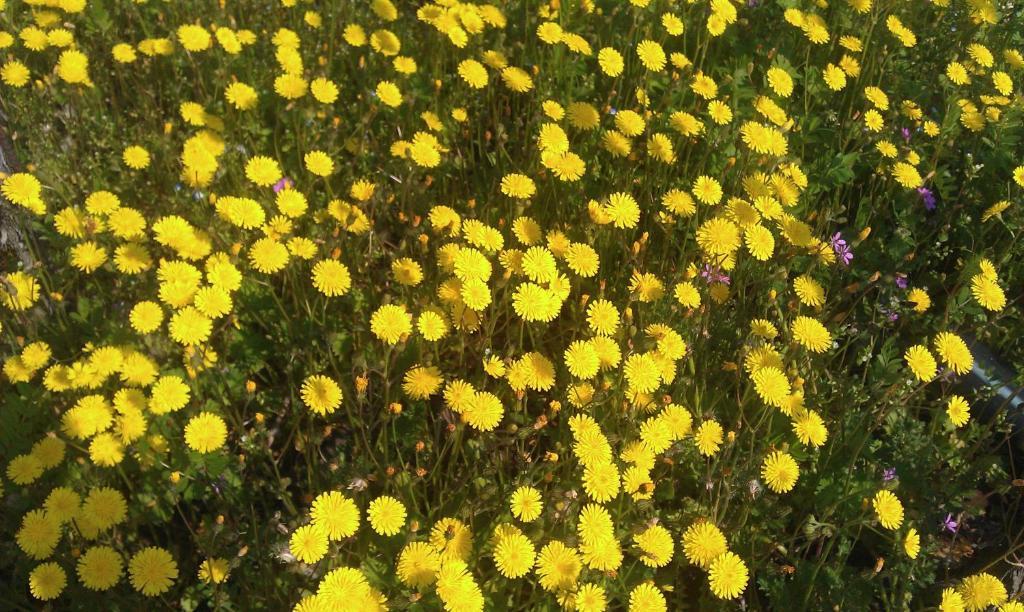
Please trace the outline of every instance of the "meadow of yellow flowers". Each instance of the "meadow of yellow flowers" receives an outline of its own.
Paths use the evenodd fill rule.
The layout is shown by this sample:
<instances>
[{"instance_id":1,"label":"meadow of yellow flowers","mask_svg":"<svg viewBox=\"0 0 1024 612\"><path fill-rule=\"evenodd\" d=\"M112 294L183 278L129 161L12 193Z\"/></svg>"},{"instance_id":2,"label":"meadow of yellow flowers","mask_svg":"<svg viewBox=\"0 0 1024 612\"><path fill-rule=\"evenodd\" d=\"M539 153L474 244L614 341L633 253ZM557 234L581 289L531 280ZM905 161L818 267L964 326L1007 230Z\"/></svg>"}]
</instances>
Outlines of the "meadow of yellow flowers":
<instances>
[{"instance_id":1,"label":"meadow of yellow flowers","mask_svg":"<svg viewBox=\"0 0 1024 612\"><path fill-rule=\"evenodd\" d=\"M1024 610L1024 494L1012 413L977 355L995 355L1005 372L1024 371L1022 299L1024 12L1019 4L980 0L498 0L490 4L387 0L0 0L0 535L0 608L107 610L580 610Z\"/></svg>"}]
</instances>

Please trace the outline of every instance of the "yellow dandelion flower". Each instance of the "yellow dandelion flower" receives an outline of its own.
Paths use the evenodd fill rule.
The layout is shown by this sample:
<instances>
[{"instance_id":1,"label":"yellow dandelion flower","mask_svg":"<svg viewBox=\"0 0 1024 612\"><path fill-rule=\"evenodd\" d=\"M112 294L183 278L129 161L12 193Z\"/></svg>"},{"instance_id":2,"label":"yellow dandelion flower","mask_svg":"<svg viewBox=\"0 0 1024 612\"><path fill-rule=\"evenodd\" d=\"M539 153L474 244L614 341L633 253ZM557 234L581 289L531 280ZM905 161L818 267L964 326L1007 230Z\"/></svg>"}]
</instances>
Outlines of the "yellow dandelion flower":
<instances>
[{"instance_id":1,"label":"yellow dandelion flower","mask_svg":"<svg viewBox=\"0 0 1024 612\"><path fill-rule=\"evenodd\" d=\"M884 528L894 530L899 528L903 521L904 513L903 506L899 499L890 491L884 489L877 492L873 499L872 503L879 521Z\"/></svg>"},{"instance_id":2,"label":"yellow dandelion flower","mask_svg":"<svg viewBox=\"0 0 1024 612\"><path fill-rule=\"evenodd\" d=\"M373 530L381 535L388 536L397 534L405 525L406 513L406 507L398 500L389 496L381 496L371 502L367 511L367 517Z\"/></svg>"}]
</instances>

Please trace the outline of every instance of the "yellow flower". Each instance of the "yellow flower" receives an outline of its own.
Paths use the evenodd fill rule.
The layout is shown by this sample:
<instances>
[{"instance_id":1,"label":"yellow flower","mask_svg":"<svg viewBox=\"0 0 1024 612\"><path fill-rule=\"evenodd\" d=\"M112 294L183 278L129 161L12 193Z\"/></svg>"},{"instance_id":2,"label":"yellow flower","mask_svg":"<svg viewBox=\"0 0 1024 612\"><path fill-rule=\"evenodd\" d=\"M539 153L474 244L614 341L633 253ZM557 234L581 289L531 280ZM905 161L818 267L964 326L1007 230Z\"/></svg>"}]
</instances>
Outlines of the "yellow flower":
<instances>
[{"instance_id":1,"label":"yellow flower","mask_svg":"<svg viewBox=\"0 0 1024 612\"><path fill-rule=\"evenodd\" d=\"M966 399L959 395L954 394L948 400L946 409L947 415L952 423L957 427L961 427L966 424L970 417L970 407Z\"/></svg>"},{"instance_id":2,"label":"yellow flower","mask_svg":"<svg viewBox=\"0 0 1024 612\"><path fill-rule=\"evenodd\" d=\"M19 61L13 60L4 64L0 69L0 79L5 84L12 87L19 88L25 86L29 81L31 74L28 68Z\"/></svg>"},{"instance_id":3,"label":"yellow flower","mask_svg":"<svg viewBox=\"0 0 1024 612\"><path fill-rule=\"evenodd\" d=\"M624 61L622 55L616 50L609 47L605 47L598 52L598 62L601 69L604 74L611 77L617 77L622 73L624 66Z\"/></svg>"},{"instance_id":4,"label":"yellow flower","mask_svg":"<svg viewBox=\"0 0 1024 612\"><path fill-rule=\"evenodd\" d=\"M533 196L536 190L534 183L530 178L524 175L512 173L504 176L501 181L501 192L507 196L519 199L527 199Z\"/></svg>"},{"instance_id":5,"label":"yellow flower","mask_svg":"<svg viewBox=\"0 0 1024 612\"><path fill-rule=\"evenodd\" d=\"M790 393L790 384L788 378L777 366L767 366L760 368L753 372L752 378L758 395L766 404L777 407L782 407Z\"/></svg>"},{"instance_id":6,"label":"yellow flower","mask_svg":"<svg viewBox=\"0 0 1024 612\"><path fill-rule=\"evenodd\" d=\"M894 530L899 528L903 521L904 512L902 502L890 491L884 489L877 492L873 499L873 504L878 520L884 528Z\"/></svg>"},{"instance_id":7,"label":"yellow flower","mask_svg":"<svg viewBox=\"0 0 1024 612\"><path fill-rule=\"evenodd\" d=\"M258 93L250 86L241 82L234 82L225 89L225 96L228 102L238 110L248 110L254 108L258 100Z\"/></svg>"},{"instance_id":8,"label":"yellow flower","mask_svg":"<svg viewBox=\"0 0 1024 612\"><path fill-rule=\"evenodd\" d=\"M712 100L708 106L708 113L714 123L720 125L728 124L732 119L733 115L731 108L723 102L719 100Z\"/></svg>"},{"instance_id":9,"label":"yellow flower","mask_svg":"<svg viewBox=\"0 0 1024 612\"><path fill-rule=\"evenodd\" d=\"M963 598L960 593L953 588L945 588L941 595L941 600L939 608L939 612L964 612L965 608L965 604Z\"/></svg>"},{"instance_id":10,"label":"yellow flower","mask_svg":"<svg viewBox=\"0 0 1024 612\"><path fill-rule=\"evenodd\" d=\"M554 22L547 21L540 24L537 28L536 32L539 39L546 44L556 44L562 41L563 37L563 31L560 25Z\"/></svg>"},{"instance_id":11,"label":"yellow flower","mask_svg":"<svg viewBox=\"0 0 1024 612\"><path fill-rule=\"evenodd\" d=\"M323 415L329 414L339 407L343 398L341 387L331 378L323 375L310 375L302 382L301 396L305 405L318 414Z\"/></svg>"},{"instance_id":12,"label":"yellow flower","mask_svg":"<svg viewBox=\"0 0 1024 612\"><path fill-rule=\"evenodd\" d=\"M931 300L927 292L920 288L915 288L910 290L907 296L907 300L914 304L914 311L919 313L927 311L931 304Z\"/></svg>"},{"instance_id":13,"label":"yellow flower","mask_svg":"<svg viewBox=\"0 0 1024 612\"><path fill-rule=\"evenodd\" d=\"M123 570L123 561L119 553L109 546L94 546L87 551L78 559L77 570L79 578L83 585L92 590L103 591L111 588L120 580Z\"/></svg>"},{"instance_id":14,"label":"yellow flower","mask_svg":"<svg viewBox=\"0 0 1024 612\"><path fill-rule=\"evenodd\" d=\"M995 279L985 274L978 274L971 278L971 291L972 295L982 307L988 310L997 312L1003 309L1006 304L1006 298L1002 288L997 283Z\"/></svg>"},{"instance_id":15,"label":"yellow flower","mask_svg":"<svg viewBox=\"0 0 1024 612\"><path fill-rule=\"evenodd\" d=\"M71 250L71 264L76 268L86 273L90 273L96 270L106 262L108 256L105 248L92 241L88 241L75 245Z\"/></svg>"},{"instance_id":16,"label":"yellow flower","mask_svg":"<svg viewBox=\"0 0 1024 612\"><path fill-rule=\"evenodd\" d=\"M642 552L640 558L641 562L650 567L662 567L668 564L672 559L674 543L671 533L664 527L660 525L653 525L645 530L635 535L633 539Z\"/></svg>"},{"instance_id":17,"label":"yellow flower","mask_svg":"<svg viewBox=\"0 0 1024 612\"><path fill-rule=\"evenodd\" d=\"M312 272L312 280L314 287L323 294L329 297L341 296L348 292L351 285L351 277L348 268L342 263L332 259L318 261L314 266Z\"/></svg>"},{"instance_id":18,"label":"yellow flower","mask_svg":"<svg viewBox=\"0 0 1024 612\"><path fill-rule=\"evenodd\" d=\"M436 549L426 542L411 542L404 547L399 556L396 570L400 580L407 585L414 588L426 587L435 582L442 563L441 558Z\"/></svg>"},{"instance_id":19,"label":"yellow flower","mask_svg":"<svg viewBox=\"0 0 1024 612\"><path fill-rule=\"evenodd\" d=\"M407 371L403 378L403 390L411 399L426 399L435 394L443 383L443 378L438 368L434 366L417 366Z\"/></svg>"},{"instance_id":20,"label":"yellow flower","mask_svg":"<svg viewBox=\"0 0 1024 612\"><path fill-rule=\"evenodd\" d=\"M806 305L815 307L823 305L825 301L825 295L824 290L818 282L808 275L804 274L796 278L793 283L794 289L801 303Z\"/></svg>"},{"instance_id":21,"label":"yellow flower","mask_svg":"<svg viewBox=\"0 0 1024 612\"><path fill-rule=\"evenodd\" d=\"M934 342L935 349L939 356L946 365L957 374L963 374L969 371L973 365L973 358L965 342L958 336L949 332L942 332L935 337Z\"/></svg>"},{"instance_id":22,"label":"yellow flower","mask_svg":"<svg viewBox=\"0 0 1024 612\"><path fill-rule=\"evenodd\" d=\"M664 595L661 592L655 585L649 582L645 582L638 585L630 592L628 612L665 612L667 608Z\"/></svg>"},{"instance_id":23,"label":"yellow flower","mask_svg":"<svg viewBox=\"0 0 1024 612\"><path fill-rule=\"evenodd\" d=\"M536 566L540 584L547 591L563 591L574 587L582 567L581 560L576 550L568 547L559 541L551 541L544 546L538 554Z\"/></svg>"},{"instance_id":24,"label":"yellow flower","mask_svg":"<svg viewBox=\"0 0 1024 612\"><path fill-rule=\"evenodd\" d=\"M324 177L328 176L334 171L334 164L329 155L322 151L314 150L307 153L304 157L304 163L308 171L317 176Z\"/></svg>"},{"instance_id":25,"label":"yellow flower","mask_svg":"<svg viewBox=\"0 0 1024 612\"><path fill-rule=\"evenodd\" d=\"M389 345L397 344L400 339L412 332L412 318L404 306L390 304L382 306L375 311L371 318L371 330L373 334Z\"/></svg>"},{"instance_id":26,"label":"yellow flower","mask_svg":"<svg viewBox=\"0 0 1024 612\"><path fill-rule=\"evenodd\" d=\"M893 165L892 175L900 185L908 189L915 189L921 186L922 179L917 169L913 166L904 162L900 162Z\"/></svg>"},{"instance_id":27,"label":"yellow flower","mask_svg":"<svg viewBox=\"0 0 1024 612\"><path fill-rule=\"evenodd\" d=\"M981 66L987 68L993 67L994 57L989 49L982 45L977 43L968 44L968 55Z\"/></svg>"},{"instance_id":28,"label":"yellow flower","mask_svg":"<svg viewBox=\"0 0 1024 612\"><path fill-rule=\"evenodd\" d=\"M702 72L698 72L694 77L691 83L691 90L700 97L706 100L714 99L718 94L718 86L714 80Z\"/></svg>"},{"instance_id":29,"label":"yellow flower","mask_svg":"<svg viewBox=\"0 0 1024 612\"><path fill-rule=\"evenodd\" d=\"M776 95L783 97L788 97L792 94L793 88L793 84L792 77L783 69L779 67L772 67L767 71L766 78L769 86Z\"/></svg>"},{"instance_id":30,"label":"yellow flower","mask_svg":"<svg viewBox=\"0 0 1024 612\"><path fill-rule=\"evenodd\" d=\"M694 434L694 436L699 452L704 456L709 457L713 455L718 451L723 440L723 430L720 424L713 420L708 420L701 423Z\"/></svg>"},{"instance_id":31,"label":"yellow flower","mask_svg":"<svg viewBox=\"0 0 1024 612\"><path fill-rule=\"evenodd\" d=\"M904 357L908 366L916 378L922 382L928 382L937 374L937 364L934 358L924 345L916 345L909 348L906 352Z\"/></svg>"},{"instance_id":32,"label":"yellow flower","mask_svg":"<svg viewBox=\"0 0 1024 612\"><path fill-rule=\"evenodd\" d=\"M724 599L733 599L740 596L746 588L749 574L745 563L738 556L731 552L724 552L711 562L708 572L710 588L715 596Z\"/></svg>"},{"instance_id":33,"label":"yellow flower","mask_svg":"<svg viewBox=\"0 0 1024 612\"><path fill-rule=\"evenodd\" d=\"M229 564L227 560L222 558L206 558L200 565L197 576L200 580L208 584L218 584L222 583L227 579L229 571Z\"/></svg>"},{"instance_id":34,"label":"yellow flower","mask_svg":"<svg viewBox=\"0 0 1024 612\"><path fill-rule=\"evenodd\" d=\"M131 585L143 594L149 596L156 596L168 590L178 576L177 564L168 552L164 548L150 547L142 550L135 554L129 562L128 568Z\"/></svg>"},{"instance_id":35,"label":"yellow flower","mask_svg":"<svg viewBox=\"0 0 1024 612\"><path fill-rule=\"evenodd\" d=\"M692 191L694 196L702 203L710 205L716 204L721 200L723 193L720 183L712 177L704 176L700 176L694 182Z\"/></svg>"},{"instance_id":36,"label":"yellow flower","mask_svg":"<svg viewBox=\"0 0 1024 612\"><path fill-rule=\"evenodd\" d=\"M799 468L795 460L787 453L776 451L765 457L762 466L761 474L769 488L777 493L784 493L790 491L795 486L799 473Z\"/></svg>"},{"instance_id":37,"label":"yellow flower","mask_svg":"<svg viewBox=\"0 0 1024 612\"><path fill-rule=\"evenodd\" d=\"M92 85L88 72L88 57L83 53L75 49L71 49L62 52L57 62L56 71L59 77L66 82L74 84L83 84L88 86Z\"/></svg>"},{"instance_id":38,"label":"yellow flower","mask_svg":"<svg viewBox=\"0 0 1024 612\"><path fill-rule=\"evenodd\" d=\"M604 212L610 220L614 227L622 229L636 227L640 217L640 208L634 197L628 193L618 192L610 195L607 204L604 208Z\"/></svg>"},{"instance_id":39,"label":"yellow flower","mask_svg":"<svg viewBox=\"0 0 1024 612\"><path fill-rule=\"evenodd\" d=\"M607 604L607 600L604 588L595 584L588 583L580 586L576 593L573 601L575 608L579 612L605 612Z\"/></svg>"},{"instance_id":40,"label":"yellow flower","mask_svg":"<svg viewBox=\"0 0 1024 612\"><path fill-rule=\"evenodd\" d=\"M30 559L41 560L50 557L61 538L61 526L56 517L41 509L30 511L22 517L21 525L15 536L15 540L18 546ZM37 459L35 463L36 470L41 473ZM12 476L20 476L16 471ZM23 465L17 467L23 470ZM8 471L12 471L9 465Z\"/></svg>"},{"instance_id":41,"label":"yellow flower","mask_svg":"<svg viewBox=\"0 0 1024 612\"><path fill-rule=\"evenodd\" d=\"M829 62L823 74L825 82L829 89L836 91L843 89L846 85L846 76L842 69Z\"/></svg>"},{"instance_id":42,"label":"yellow flower","mask_svg":"<svg viewBox=\"0 0 1024 612\"><path fill-rule=\"evenodd\" d=\"M246 177L251 181L258 186L269 186L274 184L281 178L282 174L279 166L275 160L265 156L258 156L248 160L246 164L245 171Z\"/></svg>"},{"instance_id":43,"label":"yellow flower","mask_svg":"<svg viewBox=\"0 0 1024 612\"><path fill-rule=\"evenodd\" d=\"M685 26L683 20L671 13L663 13L661 20L662 26L665 28L666 32L672 36L679 36L684 32Z\"/></svg>"},{"instance_id":44,"label":"yellow flower","mask_svg":"<svg viewBox=\"0 0 1024 612\"><path fill-rule=\"evenodd\" d=\"M525 93L533 88L533 81L527 72L521 68L509 66L505 68L501 71L501 78L506 87L514 92L521 93Z\"/></svg>"},{"instance_id":45,"label":"yellow flower","mask_svg":"<svg viewBox=\"0 0 1024 612\"><path fill-rule=\"evenodd\" d=\"M289 549L296 559L304 563L314 563L320 560L327 553L329 541L325 531L317 525L310 524L299 527L293 532L289 542Z\"/></svg>"},{"instance_id":46,"label":"yellow flower","mask_svg":"<svg viewBox=\"0 0 1024 612\"><path fill-rule=\"evenodd\" d=\"M188 24L180 26L177 30L177 36L182 45L186 50L194 52L201 51L209 48L212 42L212 38L209 32L200 26Z\"/></svg>"},{"instance_id":47,"label":"yellow flower","mask_svg":"<svg viewBox=\"0 0 1024 612\"><path fill-rule=\"evenodd\" d=\"M405 526L406 511L405 506L395 498L388 496L381 496L371 502L367 511L367 517L374 531L381 535L388 536L397 534Z\"/></svg>"},{"instance_id":48,"label":"yellow flower","mask_svg":"<svg viewBox=\"0 0 1024 612\"><path fill-rule=\"evenodd\" d=\"M535 560L535 550L531 541L517 529L510 525L500 526L496 530L497 541L494 551L494 561L499 572L507 578L517 578L523 576L533 568ZM508 527L507 531L502 532L502 527Z\"/></svg>"},{"instance_id":49,"label":"yellow flower","mask_svg":"<svg viewBox=\"0 0 1024 612\"><path fill-rule=\"evenodd\" d=\"M203 343L208 339L212 330L212 321L193 306L186 306L174 314L171 319L168 328L172 339L185 346L191 346Z\"/></svg>"},{"instance_id":50,"label":"yellow flower","mask_svg":"<svg viewBox=\"0 0 1024 612\"><path fill-rule=\"evenodd\" d=\"M965 608L971 612L979 612L995 605L999 605L1005 602L1007 598L1007 592L1005 587L999 579L987 573L982 573L966 577L959 586L957 590L962 597Z\"/></svg>"},{"instance_id":51,"label":"yellow flower","mask_svg":"<svg viewBox=\"0 0 1024 612\"><path fill-rule=\"evenodd\" d=\"M620 488L620 477L618 469L612 461L599 461L586 466L584 470L583 485L586 492L594 501L604 503L613 499L618 495Z\"/></svg>"},{"instance_id":52,"label":"yellow flower","mask_svg":"<svg viewBox=\"0 0 1024 612\"><path fill-rule=\"evenodd\" d=\"M429 310L421 313L418 318L416 328L423 337L425 339L432 342L439 340L447 333L447 323L443 315L438 312Z\"/></svg>"},{"instance_id":53,"label":"yellow flower","mask_svg":"<svg viewBox=\"0 0 1024 612\"><path fill-rule=\"evenodd\" d=\"M770 230L761 225L757 224L744 230L744 241L749 251L754 258L760 261L767 261L771 256L774 250L775 244L774 237Z\"/></svg>"},{"instance_id":54,"label":"yellow flower","mask_svg":"<svg viewBox=\"0 0 1024 612\"><path fill-rule=\"evenodd\" d=\"M336 84L331 80L324 78L316 78L310 84L310 90L314 98L320 103L329 105L334 103L338 99L339 90Z\"/></svg>"},{"instance_id":55,"label":"yellow flower","mask_svg":"<svg viewBox=\"0 0 1024 612\"><path fill-rule=\"evenodd\" d=\"M39 565L29 574L29 590L34 598L44 601L55 599L60 595L66 585L66 572L56 563L50 562Z\"/></svg>"},{"instance_id":56,"label":"yellow flower","mask_svg":"<svg viewBox=\"0 0 1024 612\"><path fill-rule=\"evenodd\" d=\"M511 497L510 502L512 514L517 518L525 522L531 522L540 516L542 509L541 491L529 486L518 487Z\"/></svg>"},{"instance_id":57,"label":"yellow flower","mask_svg":"<svg viewBox=\"0 0 1024 612\"><path fill-rule=\"evenodd\" d=\"M642 65L648 70L656 72L662 70L665 66L667 59L664 51L660 44L649 39L645 39L638 44L636 50L637 55Z\"/></svg>"},{"instance_id":58,"label":"yellow flower","mask_svg":"<svg viewBox=\"0 0 1024 612\"><path fill-rule=\"evenodd\" d=\"M697 230L697 241L702 250L713 256L730 256L740 248L740 228L730 220L720 217L716 217L704 222Z\"/></svg>"},{"instance_id":59,"label":"yellow flower","mask_svg":"<svg viewBox=\"0 0 1024 612\"><path fill-rule=\"evenodd\" d=\"M696 308L700 306L701 302L701 297L699 292L696 287L690 281L685 281L677 284L674 290L674 295L677 301L683 306L687 308Z\"/></svg>"},{"instance_id":60,"label":"yellow flower","mask_svg":"<svg viewBox=\"0 0 1024 612\"><path fill-rule=\"evenodd\" d=\"M402 95L398 87L393 83L389 81L383 81L377 85L375 92L379 100L385 105L393 108L399 106L402 101Z\"/></svg>"},{"instance_id":61,"label":"yellow flower","mask_svg":"<svg viewBox=\"0 0 1024 612\"><path fill-rule=\"evenodd\" d=\"M457 70L460 77L471 87L475 89L480 89L486 86L488 81L488 75L485 67L479 61L468 59L460 63Z\"/></svg>"},{"instance_id":62,"label":"yellow flower","mask_svg":"<svg viewBox=\"0 0 1024 612\"><path fill-rule=\"evenodd\" d=\"M124 457L124 447L121 443L112 433L106 432L102 432L95 436L90 443L89 450L90 459L97 465L108 467L116 465L122 461Z\"/></svg>"},{"instance_id":63,"label":"yellow flower","mask_svg":"<svg viewBox=\"0 0 1024 612\"><path fill-rule=\"evenodd\" d=\"M920 536L915 528L910 528L904 538L903 544L904 550L910 559L916 559L920 551Z\"/></svg>"},{"instance_id":64,"label":"yellow flower","mask_svg":"<svg viewBox=\"0 0 1024 612\"><path fill-rule=\"evenodd\" d=\"M413 162L422 167L433 168L440 164L441 160L441 146L436 137L431 134L424 132L418 132L413 136L413 140L409 151L409 155Z\"/></svg>"},{"instance_id":65,"label":"yellow flower","mask_svg":"<svg viewBox=\"0 0 1024 612\"><path fill-rule=\"evenodd\" d=\"M586 341L573 341L566 350L564 355L566 366L570 373L576 378L584 380L592 378L597 374L600 364L600 359L592 342Z\"/></svg>"},{"instance_id":66,"label":"yellow flower","mask_svg":"<svg viewBox=\"0 0 1024 612\"><path fill-rule=\"evenodd\" d=\"M124 163L129 167L133 169L143 169L149 166L150 162L150 155L146 149L137 145L133 145L124 149L122 156Z\"/></svg>"},{"instance_id":67,"label":"yellow flower","mask_svg":"<svg viewBox=\"0 0 1024 612\"><path fill-rule=\"evenodd\" d=\"M831 336L827 329L818 321L812 318L804 316L795 318L791 325L791 329L794 339L800 344L812 352L820 353L825 351L831 346L832 340Z\"/></svg>"},{"instance_id":68,"label":"yellow flower","mask_svg":"<svg viewBox=\"0 0 1024 612\"><path fill-rule=\"evenodd\" d=\"M349 537L357 531L360 517L359 510L353 501L337 491L331 491L319 494L313 502L310 513L313 524L323 529L328 538L332 540L337 540Z\"/></svg>"},{"instance_id":69,"label":"yellow flower","mask_svg":"<svg viewBox=\"0 0 1024 612\"><path fill-rule=\"evenodd\" d=\"M44 503L44 508L51 518L57 521L61 524L65 524L75 518L80 511L81 501L80 497L77 493L70 489L65 487L59 487L52 490Z\"/></svg>"},{"instance_id":70,"label":"yellow flower","mask_svg":"<svg viewBox=\"0 0 1024 612\"><path fill-rule=\"evenodd\" d=\"M191 418L185 428L185 441L189 448L201 453L208 453L223 447L227 434L226 422L220 416L207 412L202 412Z\"/></svg>"},{"instance_id":71,"label":"yellow flower","mask_svg":"<svg viewBox=\"0 0 1024 612\"><path fill-rule=\"evenodd\" d=\"M651 353L635 353L627 358L623 371L630 390L641 393L649 393L657 389L661 382L661 372L657 362Z\"/></svg>"}]
</instances>

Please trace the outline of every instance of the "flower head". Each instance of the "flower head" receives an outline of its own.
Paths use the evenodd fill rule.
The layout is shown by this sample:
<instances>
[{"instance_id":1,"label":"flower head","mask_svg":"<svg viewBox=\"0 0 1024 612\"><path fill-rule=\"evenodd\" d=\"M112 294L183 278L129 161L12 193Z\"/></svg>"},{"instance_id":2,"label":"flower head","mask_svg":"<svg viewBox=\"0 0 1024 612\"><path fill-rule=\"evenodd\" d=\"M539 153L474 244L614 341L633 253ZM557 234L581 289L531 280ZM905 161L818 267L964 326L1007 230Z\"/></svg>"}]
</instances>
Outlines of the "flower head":
<instances>
[{"instance_id":1,"label":"flower head","mask_svg":"<svg viewBox=\"0 0 1024 612\"><path fill-rule=\"evenodd\" d=\"M903 505L897 497L889 490L883 489L876 493L872 503L879 521L884 528L894 530L899 528L903 521L904 513Z\"/></svg>"},{"instance_id":2,"label":"flower head","mask_svg":"<svg viewBox=\"0 0 1024 612\"><path fill-rule=\"evenodd\" d=\"M746 588L749 574L745 563L735 554L731 552L725 552L711 562L708 572L710 587L715 596L724 599L733 599L741 595Z\"/></svg>"},{"instance_id":3,"label":"flower head","mask_svg":"<svg viewBox=\"0 0 1024 612\"><path fill-rule=\"evenodd\" d=\"M799 468L795 460L787 453L780 451L775 451L765 458L762 465L761 475L770 489L778 493L784 493L790 491L795 486L799 473Z\"/></svg>"},{"instance_id":4,"label":"flower head","mask_svg":"<svg viewBox=\"0 0 1024 612\"><path fill-rule=\"evenodd\" d=\"M137 590L147 596L156 596L168 590L178 576L178 570L177 565L170 553L162 548L150 547L137 552L131 559L128 565L128 570L131 584Z\"/></svg>"},{"instance_id":5,"label":"flower head","mask_svg":"<svg viewBox=\"0 0 1024 612\"><path fill-rule=\"evenodd\" d=\"M367 511L367 517L374 531L382 535L389 536L397 534L405 524L406 512L405 506L398 500L389 496L381 496L371 502Z\"/></svg>"}]
</instances>

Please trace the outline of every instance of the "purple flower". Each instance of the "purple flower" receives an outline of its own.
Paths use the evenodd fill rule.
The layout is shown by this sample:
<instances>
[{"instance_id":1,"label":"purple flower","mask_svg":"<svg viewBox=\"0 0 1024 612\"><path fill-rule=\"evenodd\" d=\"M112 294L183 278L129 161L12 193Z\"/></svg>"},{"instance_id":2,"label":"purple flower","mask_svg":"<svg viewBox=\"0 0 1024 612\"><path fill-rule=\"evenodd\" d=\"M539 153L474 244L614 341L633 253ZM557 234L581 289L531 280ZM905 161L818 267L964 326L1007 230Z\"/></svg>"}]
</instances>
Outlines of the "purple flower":
<instances>
[{"instance_id":1,"label":"purple flower","mask_svg":"<svg viewBox=\"0 0 1024 612\"><path fill-rule=\"evenodd\" d=\"M895 282L897 286L901 289L906 289L908 286L908 280L906 275L902 273L896 273L895 278Z\"/></svg>"},{"instance_id":2,"label":"purple flower","mask_svg":"<svg viewBox=\"0 0 1024 612\"><path fill-rule=\"evenodd\" d=\"M730 276L723 274L717 266L712 266L709 264L705 264L700 274L703 279L709 284L716 282L729 285L731 281Z\"/></svg>"},{"instance_id":3,"label":"purple flower","mask_svg":"<svg viewBox=\"0 0 1024 612\"><path fill-rule=\"evenodd\" d=\"M952 514L948 514L942 523L942 528L951 533L957 533L959 525L957 521L953 519Z\"/></svg>"},{"instance_id":4,"label":"purple flower","mask_svg":"<svg viewBox=\"0 0 1024 612\"><path fill-rule=\"evenodd\" d=\"M925 187L918 187L917 191L923 202L926 210L931 211L936 208L936 199L932 191Z\"/></svg>"},{"instance_id":5,"label":"purple flower","mask_svg":"<svg viewBox=\"0 0 1024 612\"><path fill-rule=\"evenodd\" d=\"M901 129L901 134L905 141L909 143L911 136L910 130L905 127Z\"/></svg>"},{"instance_id":6,"label":"purple flower","mask_svg":"<svg viewBox=\"0 0 1024 612\"><path fill-rule=\"evenodd\" d=\"M849 266L853 256L852 252L849 247L844 245L835 251L838 257L843 261L844 265Z\"/></svg>"},{"instance_id":7,"label":"purple flower","mask_svg":"<svg viewBox=\"0 0 1024 612\"><path fill-rule=\"evenodd\" d=\"M295 184L289 177L284 177L274 184L273 189L276 194L283 190L291 188Z\"/></svg>"},{"instance_id":8,"label":"purple flower","mask_svg":"<svg viewBox=\"0 0 1024 612\"><path fill-rule=\"evenodd\" d=\"M837 232L830 238L830 244L835 253L845 265L849 266L850 262L853 257L852 251L845 240L842 236L841 232Z\"/></svg>"},{"instance_id":9,"label":"purple flower","mask_svg":"<svg viewBox=\"0 0 1024 612\"><path fill-rule=\"evenodd\" d=\"M889 468L885 468L883 472L883 482L890 482L896 478L896 467L891 467Z\"/></svg>"},{"instance_id":10,"label":"purple flower","mask_svg":"<svg viewBox=\"0 0 1024 612\"><path fill-rule=\"evenodd\" d=\"M882 307L881 306L880 311L883 315L885 315L889 322L893 322L897 321L899 317L897 312L888 308Z\"/></svg>"}]
</instances>

